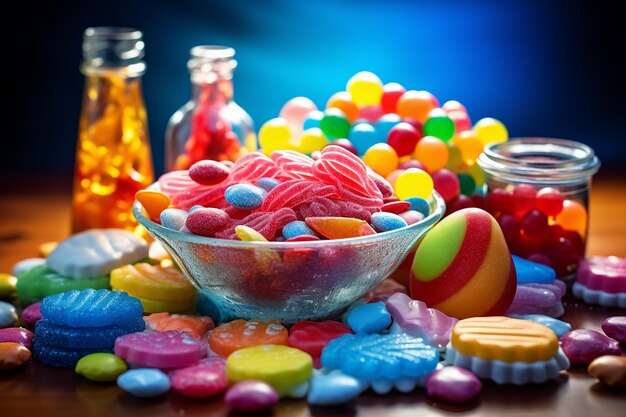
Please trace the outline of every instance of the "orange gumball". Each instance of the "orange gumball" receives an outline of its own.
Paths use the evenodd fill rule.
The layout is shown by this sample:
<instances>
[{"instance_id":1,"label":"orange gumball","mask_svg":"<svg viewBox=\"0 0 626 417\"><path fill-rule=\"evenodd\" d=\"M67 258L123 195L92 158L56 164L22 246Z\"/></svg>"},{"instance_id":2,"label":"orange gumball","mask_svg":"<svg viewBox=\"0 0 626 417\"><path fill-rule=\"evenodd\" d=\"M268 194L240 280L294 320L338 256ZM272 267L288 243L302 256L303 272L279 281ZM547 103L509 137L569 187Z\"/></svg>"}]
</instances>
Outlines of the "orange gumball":
<instances>
[{"instance_id":1,"label":"orange gumball","mask_svg":"<svg viewBox=\"0 0 626 417\"><path fill-rule=\"evenodd\" d=\"M582 237L586 236L587 226L587 211L581 203L571 200L565 200L563 203L563 209L555 218L556 223L560 225L566 230L572 230L578 232Z\"/></svg>"},{"instance_id":2,"label":"orange gumball","mask_svg":"<svg viewBox=\"0 0 626 417\"><path fill-rule=\"evenodd\" d=\"M427 170L432 173L442 168L447 164L449 157L449 152L447 144L440 139L430 136L426 136L419 141L415 149L415 159L422 163Z\"/></svg>"},{"instance_id":3,"label":"orange gumball","mask_svg":"<svg viewBox=\"0 0 626 417\"><path fill-rule=\"evenodd\" d=\"M402 95L398 101L397 106L397 112L399 116L403 118L408 117L416 120L423 124L428 119L428 115L430 111L438 106L438 100L430 93L426 91L421 91L409 90Z\"/></svg>"},{"instance_id":4,"label":"orange gumball","mask_svg":"<svg viewBox=\"0 0 626 417\"><path fill-rule=\"evenodd\" d=\"M342 91L336 93L331 96L327 103L327 108L337 108L341 110L345 115L348 120L352 123L356 120L358 116L359 110L357 106L354 102L350 93L346 91Z\"/></svg>"}]
</instances>

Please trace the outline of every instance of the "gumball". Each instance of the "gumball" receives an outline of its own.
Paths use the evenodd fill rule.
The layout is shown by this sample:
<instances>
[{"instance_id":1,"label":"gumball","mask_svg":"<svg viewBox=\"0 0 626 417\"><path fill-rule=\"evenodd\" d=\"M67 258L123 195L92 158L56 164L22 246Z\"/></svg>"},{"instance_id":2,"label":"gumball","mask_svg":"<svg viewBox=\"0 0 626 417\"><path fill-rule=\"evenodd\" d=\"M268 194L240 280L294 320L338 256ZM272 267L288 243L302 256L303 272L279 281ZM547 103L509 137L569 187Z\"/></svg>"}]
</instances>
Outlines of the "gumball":
<instances>
[{"instance_id":1,"label":"gumball","mask_svg":"<svg viewBox=\"0 0 626 417\"><path fill-rule=\"evenodd\" d=\"M461 319L469 317L503 315L512 303L517 287L515 268L504 237L496 220L485 211L473 208L469 208L454 212L435 225L423 239L416 251L412 267L410 281L411 298L423 301L430 307L439 310L449 316Z\"/></svg>"},{"instance_id":2,"label":"gumball","mask_svg":"<svg viewBox=\"0 0 626 417\"><path fill-rule=\"evenodd\" d=\"M571 200L564 200L562 210L555 218L556 223L562 226L566 230L572 230L577 232L582 236L586 236L587 220L587 212L584 206L578 202Z\"/></svg>"},{"instance_id":3,"label":"gumball","mask_svg":"<svg viewBox=\"0 0 626 417\"><path fill-rule=\"evenodd\" d=\"M383 142L387 141L388 134L391 129L403 120L395 113L385 114L385 115L381 116L376 124L376 130L380 138L380 141Z\"/></svg>"},{"instance_id":4,"label":"gumball","mask_svg":"<svg viewBox=\"0 0 626 417\"><path fill-rule=\"evenodd\" d=\"M475 165L470 165L467 169L467 173L471 175L475 182L477 186L481 186L485 184L486 180L484 171L482 169L478 164L473 164Z\"/></svg>"},{"instance_id":5,"label":"gumball","mask_svg":"<svg viewBox=\"0 0 626 417\"><path fill-rule=\"evenodd\" d=\"M409 124L405 122L399 123L390 130L387 138L387 142L397 153L400 157L409 155L413 153L418 142L421 138L418 132Z\"/></svg>"},{"instance_id":6,"label":"gumball","mask_svg":"<svg viewBox=\"0 0 626 417\"><path fill-rule=\"evenodd\" d=\"M383 93L383 86L381 80L373 73L366 71L361 71L350 78L347 84L346 89L352 96L354 103L360 106L374 105L379 104Z\"/></svg>"},{"instance_id":7,"label":"gumball","mask_svg":"<svg viewBox=\"0 0 626 417\"><path fill-rule=\"evenodd\" d=\"M562 211L564 199L559 190L555 188L546 187L541 189L537 192L536 201L536 205L537 209L549 216L556 216Z\"/></svg>"},{"instance_id":8,"label":"gumball","mask_svg":"<svg viewBox=\"0 0 626 417\"><path fill-rule=\"evenodd\" d=\"M372 123L376 123L384 114L382 108L378 105L370 105L368 106L364 106L359 109L357 120L364 120L368 121Z\"/></svg>"},{"instance_id":9,"label":"gumball","mask_svg":"<svg viewBox=\"0 0 626 417\"><path fill-rule=\"evenodd\" d=\"M456 111L460 111L464 113L468 113L464 105L459 102L455 100L449 100L443 104L442 109L446 111L448 113Z\"/></svg>"},{"instance_id":10,"label":"gumball","mask_svg":"<svg viewBox=\"0 0 626 417\"><path fill-rule=\"evenodd\" d=\"M430 93L426 91L422 91L408 90L399 99L397 103L397 112L400 117L409 117L423 123L427 120L429 112L438 106L438 100Z\"/></svg>"},{"instance_id":11,"label":"gumball","mask_svg":"<svg viewBox=\"0 0 626 417\"><path fill-rule=\"evenodd\" d=\"M446 113L444 110L437 108L432 110L428 113L428 117L424 124L424 134L427 136L433 136L447 142L454 136L455 129L455 125L451 118Z\"/></svg>"},{"instance_id":12,"label":"gumball","mask_svg":"<svg viewBox=\"0 0 626 417\"><path fill-rule=\"evenodd\" d=\"M358 154L357 150L350 140L342 138L341 139L337 139L331 142L330 143L330 144L339 146L358 156Z\"/></svg>"},{"instance_id":13,"label":"gumball","mask_svg":"<svg viewBox=\"0 0 626 417\"><path fill-rule=\"evenodd\" d=\"M469 197L461 194L447 205L446 215L463 209L475 207L473 200Z\"/></svg>"},{"instance_id":14,"label":"gumball","mask_svg":"<svg viewBox=\"0 0 626 417\"><path fill-rule=\"evenodd\" d=\"M535 207L535 202L537 191L533 186L526 184L520 184L515 186L513 190L513 206L514 214L520 217L524 216L526 213Z\"/></svg>"},{"instance_id":15,"label":"gumball","mask_svg":"<svg viewBox=\"0 0 626 417\"><path fill-rule=\"evenodd\" d=\"M383 86L383 91L382 96L380 102L382 108L385 113L396 113L398 99L406 92L406 89L401 85L397 83L388 83Z\"/></svg>"},{"instance_id":16,"label":"gumball","mask_svg":"<svg viewBox=\"0 0 626 417\"><path fill-rule=\"evenodd\" d=\"M500 143L508 141L508 132L505 126L498 120L491 118L483 118L474 125L474 129L478 138L485 145L493 142Z\"/></svg>"},{"instance_id":17,"label":"gumball","mask_svg":"<svg viewBox=\"0 0 626 417\"><path fill-rule=\"evenodd\" d=\"M520 228L519 223L515 217L515 216L508 214L503 214L498 217L498 223L500 226L506 241L509 245L517 240L519 236L520 232Z\"/></svg>"},{"instance_id":18,"label":"gumball","mask_svg":"<svg viewBox=\"0 0 626 417\"><path fill-rule=\"evenodd\" d=\"M353 125L348 134L348 138L356 150L358 155L362 155L372 146L383 141L377 131L375 127L368 123L364 122L358 122Z\"/></svg>"},{"instance_id":19,"label":"gumball","mask_svg":"<svg viewBox=\"0 0 626 417\"><path fill-rule=\"evenodd\" d=\"M521 228L524 233L532 238L542 240L548 232L548 217L542 212L536 209L532 209L524 215L523 219L520 223Z\"/></svg>"},{"instance_id":20,"label":"gumball","mask_svg":"<svg viewBox=\"0 0 626 417\"><path fill-rule=\"evenodd\" d=\"M303 122L303 124L302 128L305 130L312 128L320 128L320 123L324 115L324 113L318 110L316 110L309 113L308 113Z\"/></svg>"},{"instance_id":21,"label":"gumball","mask_svg":"<svg viewBox=\"0 0 626 417\"><path fill-rule=\"evenodd\" d=\"M311 128L306 130L305 130L299 139L296 146L295 145L297 151L304 154L309 154L315 151L319 151L329 144L328 140L321 130L322 129L316 128Z\"/></svg>"},{"instance_id":22,"label":"gumball","mask_svg":"<svg viewBox=\"0 0 626 417\"><path fill-rule=\"evenodd\" d=\"M336 93L331 96L327 103L326 108L336 108L340 109L352 124L357 118L358 114L358 109L357 105L353 102L352 97L349 92L345 91L341 91Z\"/></svg>"},{"instance_id":23,"label":"gumball","mask_svg":"<svg viewBox=\"0 0 626 417\"><path fill-rule=\"evenodd\" d=\"M444 168L433 173L432 176L435 190L443 197L445 202L448 203L457 198L460 193L460 184L457 175L453 172Z\"/></svg>"},{"instance_id":24,"label":"gumball","mask_svg":"<svg viewBox=\"0 0 626 417\"><path fill-rule=\"evenodd\" d=\"M296 97L289 100L281 109L279 116L287 121L287 125L294 136L299 136L303 129L303 123L309 113L313 111L317 110L317 106L307 97Z\"/></svg>"},{"instance_id":25,"label":"gumball","mask_svg":"<svg viewBox=\"0 0 626 417\"><path fill-rule=\"evenodd\" d=\"M371 168L377 173L382 176L385 177L397 168L399 164L398 160L398 156L395 150L389 145L385 143L378 143L368 149L363 156L363 162Z\"/></svg>"},{"instance_id":26,"label":"gumball","mask_svg":"<svg viewBox=\"0 0 626 417\"><path fill-rule=\"evenodd\" d=\"M579 258L578 252L576 246L568 239L562 236L557 242L544 246L540 252L549 257L557 274L558 277L564 277L574 270L578 262Z\"/></svg>"},{"instance_id":27,"label":"gumball","mask_svg":"<svg viewBox=\"0 0 626 417\"><path fill-rule=\"evenodd\" d=\"M448 161L449 154L447 145L439 139L431 136L425 136L420 140L415 148L415 158L425 166L429 172L434 172L444 167Z\"/></svg>"},{"instance_id":28,"label":"gumball","mask_svg":"<svg viewBox=\"0 0 626 417\"><path fill-rule=\"evenodd\" d=\"M446 113L454 123L455 131L456 134L466 131L470 131L471 127L471 121L469 117L466 112L460 111L451 111Z\"/></svg>"},{"instance_id":29,"label":"gumball","mask_svg":"<svg viewBox=\"0 0 626 417\"><path fill-rule=\"evenodd\" d=\"M463 160L461 152L454 142L451 141L447 143L448 151L448 161L445 166L450 169L458 172L464 170L466 166Z\"/></svg>"},{"instance_id":30,"label":"gumball","mask_svg":"<svg viewBox=\"0 0 626 417\"><path fill-rule=\"evenodd\" d=\"M408 117L405 117L401 119L402 121L408 123L414 127L421 137L425 136L424 135L423 124L420 122L412 118Z\"/></svg>"},{"instance_id":31,"label":"gumball","mask_svg":"<svg viewBox=\"0 0 626 417\"><path fill-rule=\"evenodd\" d=\"M461 194L472 197L471 196L474 194L476 187L475 181L473 179L469 174L463 173L457 174L459 181Z\"/></svg>"},{"instance_id":32,"label":"gumball","mask_svg":"<svg viewBox=\"0 0 626 417\"><path fill-rule=\"evenodd\" d=\"M522 257L526 257L532 253L539 251L541 247L541 241L537 239L531 237L523 233L520 233L515 241L510 243L511 248L511 252Z\"/></svg>"},{"instance_id":33,"label":"gumball","mask_svg":"<svg viewBox=\"0 0 626 417\"><path fill-rule=\"evenodd\" d=\"M425 171L415 168L409 168L399 175L395 182L394 186L395 194L401 201L411 197L419 197L427 200L432 193L434 186L431 176Z\"/></svg>"},{"instance_id":34,"label":"gumball","mask_svg":"<svg viewBox=\"0 0 626 417\"><path fill-rule=\"evenodd\" d=\"M477 136L475 131L471 130L466 130L458 134L454 140L454 144L458 147L461 152L462 159L467 163L473 164L478 158L482 152L484 147L483 143Z\"/></svg>"},{"instance_id":35,"label":"gumball","mask_svg":"<svg viewBox=\"0 0 626 417\"><path fill-rule=\"evenodd\" d=\"M350 123L342 111L336 108L329 108L324 111L324 115L320 121L320 128L327 138L332 139L347 138L350 128Z\"/></svg>"},{"instance_id":36,"label":"gumball","mask_svg":"<svg viewBox=\"0 0 626 417\"><path fill-rule=\"evenodd\" d=\"M476 193L471 197L475 207L478 208L485 210L487 209L487 201L485 196L481 194L478 193L482 191L477 188Z\"/></svg>"},{"instance_id":37,"label":"gumball","mask_svg":"<svg viewBox=\"0 0 626 417\"><path fill-rule=\"evenodd\" d=\"M513 196L511 191L504 189L496 188L489 192L487 199L487 207L489 212L495 214L502 213L511 214L513 211Z\"/></svg>"},{"instance_id":38,"label":"gumball","mask_svg":"<svg viewBox=\"0 0 626 417\"><path fill-rule=\"evenodd\" d=\"M406 169L396 169L386 176L386 178L385 178L389 184L393 187L394 186L397 179L405 170Z\"/></svg>"},{"instance_id":39,"label":"gumball","mask_svg":"<svg viewBox=\"0 0 626 417\"><path fill-rule=\"evenodd\" d=\"M291 134L286 119L278 117L278 118L271 119L264 123L259 132L259 143L264 152L268 155L277 150L289 149L293 148L290 144Z\"/></svg>"},{"instance_id":40,"label":"gumball","mask_svg":"<svg viewBox=\"0 0 626 417\"><path fill-rule=\"evenodd\" d=\"M401 163L399 167L399 169L401 169L405 170L411 168L417 168L421 170L426 171L426 169L424 165L420 162L414 159L409 160Z\"/></svg>"}]
</instances>

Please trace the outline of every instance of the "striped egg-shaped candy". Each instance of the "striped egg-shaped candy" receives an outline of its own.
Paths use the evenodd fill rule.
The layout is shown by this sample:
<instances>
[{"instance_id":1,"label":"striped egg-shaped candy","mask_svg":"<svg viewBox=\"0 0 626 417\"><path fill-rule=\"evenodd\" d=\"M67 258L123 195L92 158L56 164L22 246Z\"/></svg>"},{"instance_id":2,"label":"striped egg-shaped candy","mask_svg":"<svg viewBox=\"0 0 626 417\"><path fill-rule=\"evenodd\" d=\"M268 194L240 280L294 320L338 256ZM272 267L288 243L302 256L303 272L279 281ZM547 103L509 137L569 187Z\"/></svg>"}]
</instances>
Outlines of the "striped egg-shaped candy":
<instances>
[{"instance_id":1,"label":"striped egg-shaped candy","mask_svg":"<svg viewBox=\"0 0 626 417\"><path fill-rule=\"evenodd\" d=\"M511 304L515 294L517 285L515 268L503 234L496 220L485 211L473 207L452 213L433 228L424 238L417 249L413 262L410 282L411 296L426 303L429 307L437 309L450 316L462 319L469 317L503 315Z\"/></svg>"}]
</instances>

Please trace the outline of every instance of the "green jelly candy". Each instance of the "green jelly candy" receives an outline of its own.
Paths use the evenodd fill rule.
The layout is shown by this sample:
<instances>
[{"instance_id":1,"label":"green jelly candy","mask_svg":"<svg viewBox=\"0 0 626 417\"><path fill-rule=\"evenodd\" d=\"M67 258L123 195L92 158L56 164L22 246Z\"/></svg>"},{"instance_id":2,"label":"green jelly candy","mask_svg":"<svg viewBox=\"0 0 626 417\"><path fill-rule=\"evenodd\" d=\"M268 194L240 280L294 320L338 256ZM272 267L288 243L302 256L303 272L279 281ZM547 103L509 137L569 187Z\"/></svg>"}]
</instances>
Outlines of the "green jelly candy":
<instances>
[{"instance_id":1,"label":"green jelly candy","mask_svg":"<svg viewBox=\"0 0 626 417\"><path fill-rule=\"evenodd\" d=\"M128 368L127 364L122 359L111 353L92 353L81 358L77 363L75 369L76 373L85 376L87 379L98 382L108 382L115 381L119 375L125 372Z\"/></svg>"},{"instance_id":2,"label":"green jelly candy","mask_svg":"<svg viewBox=\"0 0 626 417\"><path fill-rule=\"evenodd\" d=\"M109 289L109 276L101 276L89 278L77 279L61 275L46 265L39 265L28 270L19 276L16 285L18 296L22 305L28 305L36 302L47 296L72 290L80 290L89 288L98 289Z\"/></svg>"}]
</instances>

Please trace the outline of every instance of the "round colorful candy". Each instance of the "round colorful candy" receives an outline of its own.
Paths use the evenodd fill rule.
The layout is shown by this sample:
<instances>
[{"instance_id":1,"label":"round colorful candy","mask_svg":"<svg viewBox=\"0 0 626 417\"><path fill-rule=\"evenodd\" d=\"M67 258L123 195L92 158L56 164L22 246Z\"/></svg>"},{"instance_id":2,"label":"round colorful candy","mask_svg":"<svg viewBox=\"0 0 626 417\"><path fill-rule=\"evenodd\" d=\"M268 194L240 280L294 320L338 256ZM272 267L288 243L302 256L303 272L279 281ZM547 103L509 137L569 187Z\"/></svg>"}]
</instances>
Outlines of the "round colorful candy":
<instances>
[{"instance_id":1,"label":"round colorful candy","mask_svg":"<svg viewBox=\"0 0 626 417\"><path fill-rule=\"evenodd\" d=\"M375 172L384 177L388 175L398 167L399 163L398 155L392 146L385 143L377 143L368 149L363 156L363 162L375 171Z\"/></svg>"},{"instance_id":2,"label":"round colorful candy","mask_svg":"<svg viewBox=\"0 0 626 417\"><path fill-rule=\"evenodd\" d=\"M435 190L443 197L445 202L449 203L459 196L460 192L460 183L456 173L444 168L433 173L432 176Z\"/></svg>"},{"instance_id":3,"label":"round colorful candy","mask_svg":"<svg viewBox=\"0 0 626 417\"><path fill-rule=\"evenodd\" d=\"M127 371L128 367L124 361L115 355L108 353L92 353L81 358L74 367L77 374L85 376L87 379L98 382L106 382L115 381L118 377L118 376Z\"/></svg>"},{"instance_id":4,"label":"round colorful candy","mask_svg":"<svg viewBox=\"0 0 626 417\"><path fill-rule=\"evenodd\" d=\"M379 105L367 105L369 106L364 106L360 108L357 120L364 120L375 125L384 114L384 112Z\"/></svg>"},{"instance_id":5,"label":"round colorful candy","mask_svg":"<svg viewBox=\"0 0 626 417\"><path fill-rule=\"evenodd\" d=\"M246 380L235 384L225 393L224 400L231 410L249 412L261 411L269 409L278 403L279 397L275 389L270 385L262 381L254 380Z\"/></svg>"},{"instance_id":6,"label":"round colorful candy","mask_svg":"<svg viewBox=\"0 0 626 417\"><path fill-rule=\"evenodd\" d=\"M351 94L354 103L361 106L374 105L380 103L383 92L383 86L379 77L372 73L367 71L361 71L350 78L345 89Z\"/></svg>"},{"instance_id":7,"label":"round colorful candy","mask_svg":"<svg viewBox=\"0 0 626 417\"><path fill-rule=\"evenodd\" d=\"M135 396L143 398L150 398L159 396L170 390L170 381L168 376L163 372L157 369L152 369L142 368L140 369L132 369L125 372L118 377L117 384L121 389Z\"/></svg>"},{"instance_id":8,"label":"round colorful candy","mask_svg":"<svg viewBox=\"0 0 626 417\"><path fill-rule=\"evenodd\" d=\"M321 130L322 129L316 128L312 128L305 130L298 140L296 146L297 151L304 154L310 154L316 151L319 151L329 144L328 140Z\"/></svg>"},{"instance_id":9,"label":"round colorful candy","mask_svg":"<svg viewBox=\"0 0 626 417\"><path fill-rule=\"evenodd\" d=\"M505 126L499 121L493 118L488 117L479 120L474 126L473 128L478 138L485 145L493 142L498 143L506 142L508 139L508 132Z\"/></svg>"},{"instance_id":10,"label":"round colorful candy","mask_svg":"<svg viewBox=\"0 0 626 417\"><path fill-rule=\"evenodd\" d=\"M173 372L170 376L170 380L172 388L183 396L193 398L203 398L212 396L220 393L224 391L228 388L228 380L223 362L211 362L211 364L194 366L180 369Z\"/></svg>"},{"instance_id":11,"label":"round colorful candy","mask_svg":"<svg viewBox=\"0 0 626 417\"><path fill-rule=\"evenodd\" d=\"M313 111L317 110L317 107L309 98L300 96L301 97L295 97L286 102L280 112L279 116L287 121L287 125L290 131L296 136L302 132L303 123L308 114Z\"/></svg>"},{"instance_id":12,"label":"round colorful candy","mask_svg":"<svg viewBox=\"0 0 626 417\"><path fill-rule=\"evenodd\" d=\"M342 91L336 93L331 96L327 103L326 108L337 108L341 110L350 122L350 123L354 123L358 116L359 111L357 106L354 102L350 93L346 91Z\"/></svg>"},{"instance_id":13,"label":"round colorful candy","mask_svg":"<svg viewBox=\"0 0 626 417\"><path fill-rule=\"evenodd\" d=\"M412 298L424 301L429 307L437 309L452 317L461 318L504 314L512 303L517 286L515 268L505 240L499 225L493 217L483 210L471 208L452 213L433 228L423 239L416 251L412 267L410 283Z\"/></svg>"},{"instance_id":14,"label":"round colorful candy","mask_svg":"<svg viewBox=\"0 0 626 417\"><path fill-rule=\"evenodd\" d=\"M443 109L433 109L428 114L428 118L424 124L424 135L436 137L447 143L454 135L455 131L455 125L453 121Z\"/></svg>"},{"instance_id":15,"label":"round colorful candy","mask_svg":"<svg viewBox=\"0 0 626 417\"><path fill-rule=\"evenodd\" d=\"M244 210L253 210L260 207L267 193L264 189L250 184L236 184L227 188L224 193L225 200L232 206Z\"/></svg>"},{"instance_id":16,"label":"round colorful candy","mask_svg":"<svg viewBox=\"0 0 626 417\"><path fill-rule=\"evenodd\" d=\"M560 213L555 218L556 223L562 226L566 230L572 230L578 232L580 236L585 236L587 231L587 212L584 206L579 202L572 200L565 200L563 203L563 207Z\"/></svg>"},{"instance_id":17,"label":"round colorful candy","mask_svg":"<svg viewBox=\"0 0 626 417\"><path fill-rule=\"evenodd\" d=\"M220 162L212 160L202 160L193 164L189 169L189 177L198 184L207 185L214 185L222 182L230 175L230 169L225 165Z\"/></svg>"},{"instance_id":18,"label":"round colorful candy","mask_svg":"<svg viewBox=\"0 0 626 417\"><path fill-rule=\"evenodd\" d=\"M428 113L434 108L438 107L438 100L430 93L426 91L422 91L408 90L399 99L397 103L397 112L400 117L404 118L406 117L411 118L423 123L428 119Z\"/></svg>"},{"instance_id":19,"label":"round colorful candy","mask_svg":"<svg viewBox=\"0 0 626 417\"><path fill-rule=\"evenodd\" d=\"M315 110L315 111L310 112L306 117L303 122L303 129L306 130L312 128L320 128L320 124L322 117L323 119L324 114L323 112L319 110Z\"/></svg>"},{"instance_id":20,"label":"round colorful candy","mask_svg":"<svg viewBox=\"0 0 626 417\"><path fill-rule=\"evenodd\" d=\"M329 108L324 111L324 115L320 121L320 128L327 138L332 139L347 138L350 130L350 122L342 111L337 108Z\"/></svg>"},{"instance_id":21,"label":"round colorful candy","mask_svg":"<svg viewBox=\"0 0 626 417\"><path fill-rule=\"evenodd\" d=\"M287 122L284 118L280 117L278 118L271 119L264 123L259 132L259 144L265 154L269 155L274 151L284 149L291 149L290 140L292 135Z\"/></svg>"},{"instance_id":22,"label":"round colorful candy","mask_svg":"<svg viewBox=\"0 0 626 417\"><path fill-rule=\"evenodd\" d=\"M404 122L400 122L391 128L387 136L387 142L396 152L399 157L407 156L413 153L418 142L421 138L420 134L411 124Z\"/></svg>"},{"instance_id":23,"label":"round colorful candy","mask_svg":"<svg viewBox=\"0 0 626 417\"><path fill-rule=\"evenodd\" d=\"M564 198L558 189L550 187L546 187L541 189L537 192L536 199L536 206L538 210L549 216L557 216L561 212L563 208Z\"/></svg>"},{"instance_id":24,"label":"round colorful candy","mask_svg":"<svg viewBox=\"0 0 626 417\"><path fill-rule=\"evenodd\" d=\"M415 158L424 165L429 172L434 172L444 167L448 162L449 154L448 147L442 140L432 136L424 136L417 144L415 148Z\"/></svg>"},{"instance_id":25,"label":"round colorful candy","mask_svg":"<svg viewBox=\"0 0 626 417\"><path fill-rule=\"evenodd\" d=\"M372 146L382 141L379 134L374 126L366 122L358 122L353 125L349 132L348 139L355 149L358 155L363 155Z\"/></svg>"},{"instance_id":26,"label":"round colorful candy","mask_svg":"<svg viewBox=\"0 0 626 417\"><path fill-rule=\"evenodd\" d=\"M395 195L401 200L405 200L411 197L418 197L424 199L428 199L434 189L434 184L430 175L424 171L416 168L409 168L399 175L394 184Z\"/></svg>"},{"instance_id":27,"label":"round colorful candy","mask_svg":"<svg viewBox=\"0 0 626 417\"><path fill-rule=\"evenodd\" d=\"M484 145L473 130L468 130L457 133L459 134L454 138L453 142L459 149L461 153L462 159L465 163L474 163L483 151Z\"/></svg>"},{"instance_id":28,"label":"round colorful candy","mask_svg":"<svg viewBox=\"0 0 626 417\"><path fill-rule=\"evenodd\" d=\"M397 103L400 98L406 91L404 87L398 83L392 82L393 83L388 83L383 86L383 91L382 96L380 102L381 106L385 113L396 113L397 109Z\"/></svg>"},{"instance_id":29,"label":"round colorful candy","mask_svg":"<svg viewBox=\"0 0 626 417\"><path fill-rule=\"evenodd\" d=\"M26 364L31 359L32 355L30 350L21 344L13 342L2 342L0 345L0 371L5 370L9 370L18 368Z\"/></svg>"}]
</instances>

